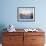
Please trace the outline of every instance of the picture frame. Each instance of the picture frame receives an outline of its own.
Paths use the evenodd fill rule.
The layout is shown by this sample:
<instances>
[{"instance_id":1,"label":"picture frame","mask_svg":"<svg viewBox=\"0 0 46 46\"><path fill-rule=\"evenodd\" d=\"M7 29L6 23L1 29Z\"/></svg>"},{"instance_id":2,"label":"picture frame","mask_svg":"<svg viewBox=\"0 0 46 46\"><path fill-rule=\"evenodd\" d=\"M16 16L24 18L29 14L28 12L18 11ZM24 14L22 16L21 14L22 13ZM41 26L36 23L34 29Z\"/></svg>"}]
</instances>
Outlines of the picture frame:
<instances>
[{"instance_id":1,"label":"picture frame","mask_svg":"<svg viewBox=\"0 0 46 46\"><path fill-rule=\"evenodd\" d=\"M34 22L35 20L35 7L18 7L17 10L17 21L26 22Z\"/></svg>"}]
</instances>

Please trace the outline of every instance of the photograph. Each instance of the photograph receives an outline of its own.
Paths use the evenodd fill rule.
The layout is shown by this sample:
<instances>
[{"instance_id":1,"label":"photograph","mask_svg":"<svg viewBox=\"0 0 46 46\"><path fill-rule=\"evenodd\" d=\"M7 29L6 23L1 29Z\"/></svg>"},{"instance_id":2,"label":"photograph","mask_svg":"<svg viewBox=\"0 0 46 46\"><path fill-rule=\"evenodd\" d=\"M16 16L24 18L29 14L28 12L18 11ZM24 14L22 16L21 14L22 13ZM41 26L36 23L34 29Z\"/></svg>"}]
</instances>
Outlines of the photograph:
<instances>
[{"instance_id":1,"label":"photograph","mask_svg":"<svg viewBox=\"0 0 46 46\"><path fill-rule=\"evenodd\" d=\"M18 7L17 10L17 20L20 21L26 21L24 22L28 21L27 22L29 21L30 22L35 20L35 7Z\"/></svg>"}]
</instances>

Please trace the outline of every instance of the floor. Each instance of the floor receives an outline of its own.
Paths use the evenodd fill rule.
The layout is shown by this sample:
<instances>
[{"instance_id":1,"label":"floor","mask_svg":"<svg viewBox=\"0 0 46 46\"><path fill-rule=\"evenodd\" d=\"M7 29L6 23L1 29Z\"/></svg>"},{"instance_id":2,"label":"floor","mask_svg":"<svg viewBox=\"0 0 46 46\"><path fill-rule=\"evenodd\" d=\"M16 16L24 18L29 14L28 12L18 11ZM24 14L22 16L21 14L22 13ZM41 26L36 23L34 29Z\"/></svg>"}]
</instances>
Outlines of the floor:
<instances>
[{"instance_id":1,"label":"floor","mask_svg":"<svg viewBox=\"0 0 46 46\"><path fill-rule=\"evenodd\" d=\"M0 46L2 46L2 44L0 44Z\"/></svg>"}]
</instances>

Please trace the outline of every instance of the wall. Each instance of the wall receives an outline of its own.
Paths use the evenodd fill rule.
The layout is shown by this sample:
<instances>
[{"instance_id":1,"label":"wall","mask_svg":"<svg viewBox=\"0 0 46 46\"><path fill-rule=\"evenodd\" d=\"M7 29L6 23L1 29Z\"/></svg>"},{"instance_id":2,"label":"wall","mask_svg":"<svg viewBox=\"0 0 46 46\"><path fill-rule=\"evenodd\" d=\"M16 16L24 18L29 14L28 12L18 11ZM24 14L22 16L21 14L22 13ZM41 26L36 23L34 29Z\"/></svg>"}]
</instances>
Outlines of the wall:
<instances>
[{"instance_id":1,"label":"wall","mask_svg":"<svg viewBox=\"0 0 46 46\"><path fill-rule=\"evenodd\" d=\"M17 28L30 28L28 27L32 28L30 27L34 28L39 27L45 29L46 27L46 20L45 22L46 18L46 7L45 3L46 5L46 0L1 0L0 2L1 6L1 10L0 21L0 26L1 24L6 26L10 24L12 24ZM35 22L18 22L17 19L17 7L35 7Z\"/></svg>"},{"instance_id":2,"label":"wall","mask_svg":"<svg viewBox=\"0 0 46 46\"><path fill-rule=\"evenodd\" d=\"M36 27L42 28L46 33L46 7L45 3L46 5L46 0L0 0L0 32L2 28L6 27L10 24L12 24L17 28L30 28L28 27L33 28L38 28ZM35 22L18 22L17 19L17 7L35 7Z\"/></svg>"}]
</instances>

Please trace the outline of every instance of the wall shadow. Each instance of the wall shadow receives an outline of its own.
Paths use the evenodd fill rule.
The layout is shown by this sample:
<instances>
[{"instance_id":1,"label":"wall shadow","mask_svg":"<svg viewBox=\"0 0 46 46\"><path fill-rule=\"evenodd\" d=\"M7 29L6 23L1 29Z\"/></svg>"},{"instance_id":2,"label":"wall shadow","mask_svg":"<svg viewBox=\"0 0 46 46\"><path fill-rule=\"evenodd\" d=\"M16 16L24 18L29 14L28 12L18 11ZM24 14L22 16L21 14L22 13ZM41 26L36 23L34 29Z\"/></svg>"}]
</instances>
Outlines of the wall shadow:
<instances>
[{"instance_id":1,"label":"wall shadow","mask_svg":"<svg viewBox=\"0 0 46 46\"><path fill-rule=\"evenodd\" d=\"M4 24L0 24L0 43L2 43L3 33L4 32L6 32L6 29L4 28L6 28Z\"/></svg>"}]
</instances>

